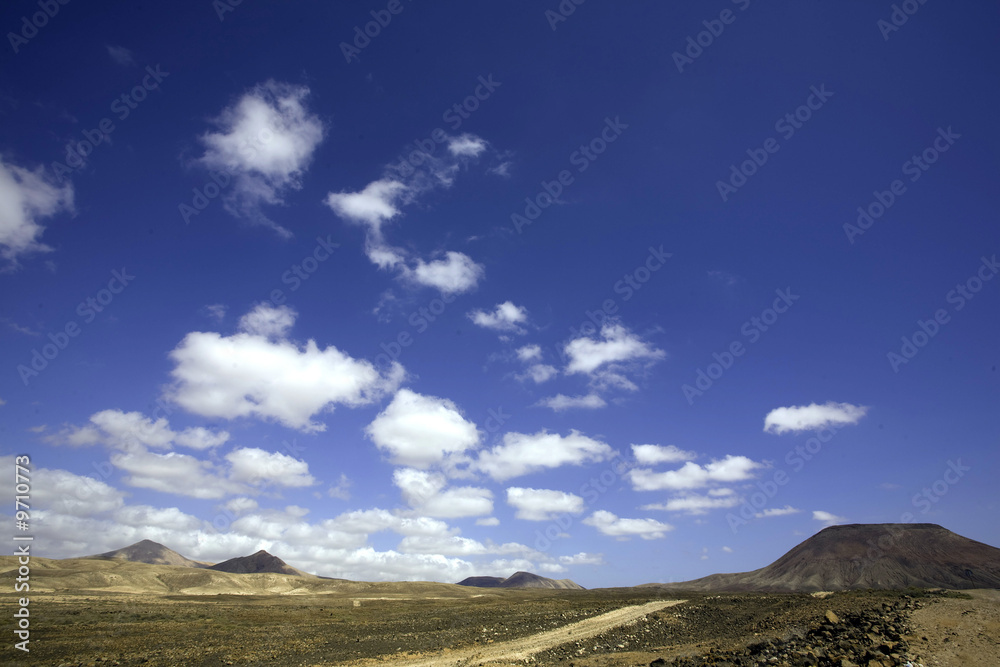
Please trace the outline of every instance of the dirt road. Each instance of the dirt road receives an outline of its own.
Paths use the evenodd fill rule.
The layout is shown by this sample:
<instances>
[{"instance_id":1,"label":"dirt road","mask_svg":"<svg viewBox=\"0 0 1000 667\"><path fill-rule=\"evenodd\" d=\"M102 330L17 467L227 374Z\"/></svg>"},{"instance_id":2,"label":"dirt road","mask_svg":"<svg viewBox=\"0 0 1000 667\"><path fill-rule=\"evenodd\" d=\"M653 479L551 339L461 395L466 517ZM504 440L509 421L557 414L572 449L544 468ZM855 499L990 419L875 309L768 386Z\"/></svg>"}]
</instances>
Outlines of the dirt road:
<instances>
[{"instance_id":1,"label":"dirt road","mask_svg":"<svg viewBox=\"0 0 1000 667\"><path fill-rule=\"evenodd\" d=\"M555 629L515 640L489 645L444 652L438 655L413 658L392 657L392 664L404 667L446 667L455 666L470 667L489 664L523 663L524 659L535 653L556 647L562 644L592 637L618 626L624 625L653 612L685 602L684 600L656 601L640 605L628 606Z\"/></svg>"}]
</instances>

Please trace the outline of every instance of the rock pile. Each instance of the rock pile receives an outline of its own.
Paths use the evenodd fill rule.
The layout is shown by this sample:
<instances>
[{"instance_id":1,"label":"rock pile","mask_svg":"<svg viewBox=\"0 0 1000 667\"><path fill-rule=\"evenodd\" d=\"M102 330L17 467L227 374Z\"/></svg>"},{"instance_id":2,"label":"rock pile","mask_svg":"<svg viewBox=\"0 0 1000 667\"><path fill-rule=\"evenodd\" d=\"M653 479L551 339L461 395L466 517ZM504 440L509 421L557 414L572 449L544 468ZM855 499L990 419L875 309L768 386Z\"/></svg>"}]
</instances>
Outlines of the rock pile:
<instances>
[{"instance_id":1,"label":"rock pile","mask_svg":"<svg viewBox=\"0 0 1000 667\"><path fill-rule=\"evenodd\" d=\"M895 602L883 602L880 609L846 613L840 616L828 609L822 617L814 620L806 631L791 632L784 638L766 639L749 644L744 648L731 650L709 649L705 655L694 657L678 657L670 661L660 658L650 663L650 667L671 665L675 667L754 667L773 664L777 667L894 667L907 665L908 646L903 636L911 631L906 622L910 611L918 605L909 596Z\"/></svg>"}]
</instances>

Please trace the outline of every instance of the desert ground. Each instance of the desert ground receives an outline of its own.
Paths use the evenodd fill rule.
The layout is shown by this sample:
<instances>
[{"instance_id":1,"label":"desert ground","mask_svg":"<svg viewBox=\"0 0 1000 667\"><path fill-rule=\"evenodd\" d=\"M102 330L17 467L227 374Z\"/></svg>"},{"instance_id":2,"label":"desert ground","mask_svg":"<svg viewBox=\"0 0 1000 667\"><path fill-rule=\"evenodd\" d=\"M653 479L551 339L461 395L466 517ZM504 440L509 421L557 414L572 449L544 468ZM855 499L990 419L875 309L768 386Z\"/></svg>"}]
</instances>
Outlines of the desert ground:
<instances>
[{"instance_id":1,"label":"desert ground","mask_svg":"<svg viewBox=\"0 0 1000 667\"><path fill-rule=\"evenodd\" d=\"M84 588L39 593L33 596L30 655L5 647L3 665L143 665L147 666L286 665L314 666L396 664L414 666L535 664L583 667L638 665L904 665L908 659L926 665L1000 665L1000 594L996 591L927 591L843 592L830 595L792 594L680 595L642 588L577 591L555 590L482 589L430 583L360 583L331 580L299 593L247 594L133 593ZM286 592L297 578L279 575L243 575L284 579ZM5 608L14 608L14 595L1 595ZM174 568L165 568L153 578L174 572Z\"/></svg>"}]
</instances>

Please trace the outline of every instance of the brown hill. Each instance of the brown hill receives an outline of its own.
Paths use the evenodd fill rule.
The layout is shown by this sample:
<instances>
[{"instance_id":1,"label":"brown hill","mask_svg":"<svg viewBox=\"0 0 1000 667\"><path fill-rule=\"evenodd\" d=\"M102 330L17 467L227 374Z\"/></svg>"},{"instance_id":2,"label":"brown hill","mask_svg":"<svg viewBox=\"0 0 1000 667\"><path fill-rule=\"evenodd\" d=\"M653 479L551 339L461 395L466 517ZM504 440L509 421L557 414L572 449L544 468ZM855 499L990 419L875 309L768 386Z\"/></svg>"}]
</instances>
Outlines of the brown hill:
<instances>
[{"instance_id":1,"label":"brown hill","mask_svg":"<svg viewBox=\"0 0 1000 667\"><path fill-rule=\"evenodd\" d=\"M83 557L89 559L112 560L121 560L140 563L201 568L208 567L210 563L195 561L187 558L163 545L150 540L145 539L123 548L95 555Z\"/></svg>"},{"instance_id":2,"label":"brown hill","mask_svg":"<svg viewBox=\"0 0 1000 667\"><path fill-rule=\"evenodd\" d=\"M263 549L249 556L237 557L208 567L207 569L238 574L262 573L283 574L311 578L316 576L292 567L279 558L270 554Z\"/></svg>"},{"instance_id":3,"label":"brown hill","mask_svg":"<svg viewBox=\"0 0 1000 667\"><path fill-rule=\"evenodd\" d=\"M1000 549L963 537L934 524L853 524L828 527L806 540L766 567L750 572L712 575L691 581L667 584L646 584L672 590L705 591L832 591L858 589L946 588L953 589L1000 588Z\"/></svg>"},{"instance_id":4,"label":"brown hill","mask_svg":"<svg viewBox=\"0 0 1000 667\"><path fill-rule=\"evenodd\" d=\"M583 587L568 579L555 580L527 572L519 571L505 579L498 577L469 577L458 583L458 585L494 588L534 588L584 590Z\"/></svg>"}]
</instances>

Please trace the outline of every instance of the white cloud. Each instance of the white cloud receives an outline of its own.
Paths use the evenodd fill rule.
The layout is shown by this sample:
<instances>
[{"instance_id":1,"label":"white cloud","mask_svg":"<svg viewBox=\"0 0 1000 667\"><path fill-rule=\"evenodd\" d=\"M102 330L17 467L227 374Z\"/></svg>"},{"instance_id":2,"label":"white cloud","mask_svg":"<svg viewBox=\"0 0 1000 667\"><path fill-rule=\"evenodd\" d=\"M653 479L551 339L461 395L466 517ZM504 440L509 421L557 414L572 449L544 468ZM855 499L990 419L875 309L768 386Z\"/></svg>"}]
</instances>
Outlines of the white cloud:
<instances>
[{"instance_id":1,"label":"white cloud","mask_svg":"<svg viewBox=\"0 0 1000 667\"><path fill-rule=\"evenodd\" d=\"M575 408L588 409L597 409L605 407L608 403L596 393L592 393L587 395L571 396L559 394L541 399L536 405L543 407L547 407L557 412Z\"/></svg>"},{"instance_id":2,"label":"white cloud","mask_svg":"<svg viewBox=\"0 0 1000 667\"><path fill-rule=\"evenodd\" d=\"M128 49L124 47L109 45L105 45L109 55L116 64L123 66L130 66L135 64L134 58L132 52Z\"/></svg>"},{"instance_id":3,"label":"white cloud","mask_svg":"<svg viewBox=\"0 0 1000 667\"><path fill-rule=\"evenodd\" d=\"M41 167L31 171L5 161L0 156L0 256L7 262L9 267L17 267L17 257L25 254L52 250L38 240L44 230L38 221L63 211L72 213L74 209L72 184L61 185Z\"/></svg>"},{"instance_id":4,"label":"white cloud","mask_svg":"<svg viewBox=\"0 0 1000 667\"><path fill-rule=\"evenodd\" d=\"M765 509L761 512L755 513L755 518L768 518L789 515L801 512L801 510L788 505L782 508L771 508Z\"/></svg>"},{"instance_id":5,"label":"white cloud","mask_svg":"<svg viewBox=\"0 0 1000 667\"><path fill-rule=\"evenodd\" d=\"M475 524L479 526L496 526L500 524L499 519L495 517L488 517L486 518L481 518L476 520Z\"/></svg>"},{"instance_id":6,"label":"white cloud","mask_svg":"<svg viewBox=\"0 0 1000 667\"><path fill-rule=\"evenodd\" d=\"M485 268L463 253L452 251L445 252L442 258L427 260L413 256L405 250L393 246L386 240L385 223L401 215L402 207L416 202L422 194L440 187L450 187L459 168L468 159L478 157L488 146L486 141L473 135L448 138L449 154L440 158L422 152L421 169L415 170L406 162L406 170L394 165L396 173L389 175L392 170L387 166L384 177L371 182L358 192L342 191L329 193L324 201L341 219L366 226L365 253L380 269L397 269L399 278L418 285L434 287L446 294L467 292L475 287L485 274Z\"/></svg>"},{"instance_id":7,"label":"white cloud","mask_svg":"<svg viewBox=\"0 0 1000 667\"><path fill-rule=\"evenodd\" d=\"M487 474L495 480L500 481L548 468L555 468L564 465L579 465L607 460L614 455L614 450L605 443L585 436L575 430L564 436L543 430L533 434L510 432L504 434L503 444L480 452L474 467Z\"/></svg>"},{"instance_id":8,"label":"white cloud","mask_svg":"<svg viewBox=\"0 0 1000 667\"><path fill-rule=\"evenodd\" d=\"M220 304L210 304L203 307L203 312L217 322L221 322L224 318L228 309L224 304L218 303Z\"/></svg>"},{"instance_id":9,"label":"white cloud","mask_svg":"<svg viewBox=\"0 0 1000 667\"><path fill-rule=\"evenodd\" d=\"M194 427L178 432L172 431L166 418L160 418L154 421L138 412L123 412L119 410L105 410L93 414L90 418L90 423L81 427L67 426L58 433L46 438L49 443L79 446L103 444L109 447L122 450L150 447L160 449L169 449L175 444L195 449L207 449L223 444L229 440L230 434L225 431L211 431L202 427Z\"/></svg>"},{"instance_id":10,"label":"white cloud","mask_svg":"<svg viewBox=\"0 0 1000 667\"><path fill-rule=\"evenodd\" d=\"M631 447L633 454L637 462L644 465L655 465L659 463L670 463L691 460L697 455L693 452L682 450L673 445L663 446L651 444L632 444Z\"/></svg>"},{"instance_id":11,"label":"white cloud","mask_svg":"<svg viewBox=\"0 0 1000 667\"><path fill-rule=\"evenodd\" d=\"M519 380L531 379L537 384L543 383L557 375L559 371L553 366L545 364L534 364L529 367L525 373L517 376Z\"/></svg>"},{"instance_id":12,"label":"white cloud","mask_svg":"<svg viewBox=\"0 0 1000 667\"><path fill-rule=\"evenodd\" d=\"M485 274L485 270L483 266L474 262L471 258L463 253L448 250L444 258L427 262L422 259L417 259L415 267L406 269L403 274L407 279L420 285L437 288L444 294L463 293L474 289Z\"/></svg>"},{"instance_id":13,"label":"white cloud","mask_svg":"<svg viewBox=\"0 0 1000 667\"><path fill-rule=\"evenodd\" d=\"M584 511L584 503L583 498L574 494L556 490L510 487L507 491L507 503L516 509L515 518L532 521L548 521L558 515L567 514L578 514Z\"/></svg>"},{"instance_id":14,"label":"white cloud","mask_svg":"<svg viewBox=\"0 0 1000 667\"><path fill-rule=\"evenodd\" d=\"M423 469L438 465L453 466L464 461L464 451L477 447L480 435L475 424L465 419L452 401L442 398L421 395L405 388L398 391L390 404L366 429L367 434L379 449L386 451L392 463Z\"/></svg>"},{"instance_id":15,"label":"white cloud","mask_svg":"<svg viewBox=\"0 0 1000 667\"><path fill-rule=\"evenodd\" d=\"M583 374L589 377L591 388L600 391L615 389L627 391L638 391L638 386L628 375L646 370L653 364L666 357L665 353L644 341L620 324L611 322L603 325L597 338L583 336L572 340L565 344L563 351L568 360L565 370L566 374Z\"/></svg>"},{"instance_id":16,"label":"white cloud","mask_svg":"<svg viewBox=\"0 0 1000 667\"><path fill-rule=\"evenodd\" d=\"M527 332L521 325L527 322L527 310L522 306L516 306L510 300L496 305L492 312L486 312L478 309L467 314L470 320L478 326L503 332L522 334Z\"/></svg>"},{"instance_id":17,"label":"white cloud","mask_svg":"<svg viewBox=\"0 0 1000 667\"><path fill-rule=\"evenodd\" d=\"M462 487L446 488L447 480L443 474L408 468L395 470L393 477L394 484L401 489L404 500L421 515L439 518L455 518L487 515L493 512L492 492L485 488L473 487Z\"/></svg>"},{"instance_id":18,"label":"white cloud","mask_svg":"<svg viewBox=\"0 0 1000 667\"><path fill-rule=\"evenodd\" d=\"M846 517L838 516L832 513L825 511L813 511L812 516L813 519L824 523L825 526L829 526L842 523L848 520Z\"/></svg>"},{"instance_id":19,"label":"white cloud","mask_svg":"<svg viewBox=\"0 0 1000 667\"><path fill-rule=\"evenodd\" d=\"M254 510L256 510L259 506L256 500L246 497L237 497L229 500L222 506L226 509L235 514L239 514Z\"/></svg>"},{"instance_id":20,"label":"white cloud","mask_svg":"<svg viewBox=\"0 0 1000 667\"><path fill-rule=\"evenodd\" d=\"M301 188L301 179L324 136L324 127L319 117L309 112L304 103L310 88L270 80L260 84L242 96L233 106L226 108L214 122L219 131L204 134L200 138L206 149L199 162L210 170L228 172L234 182L223 196L226 207L231 214L271 227L283 235L290 236L289 231L269 220L260 210L263 205L282 204L287 191Z\"/></svg>"},{"instance_id":21,"label":"white cloud","mask_svg":"<svg viewBox=\"0 0 1000 667\"><path fill-rule=\"evenodd\" d=\"M540 360L542 356L542 351L540 346L536 344L524 345L516 351L519 360L526 362Z\"/></svg>"},{"instance_id":22,"label":"white cloud","mask_svg":"<svg viewBox=\"0 0 1000 667\"><path fill-rule=\"evenodd\" d=\"M589 517L583 520L584 524L597 528L602 534L622 539L626 539L632 536L637 536L647 540L664 538L666 532L673 530L673 526L651 519L620 518L609 511L600 510L595 512Z\"/></svg>"},{"instance_id":23,"label":"white cloud","mask_svg":"<svg viewBox=\"0 0 1000 667\"><path fill-rule=\"evenodd\" d=\"M327 493L328 497L337 498L343 500L349 500L351 496L350 489L353 484L353 482L342 472L339 478L337 484L328 488Z\"/></svg>"},{"instance_id":24,"label":"white cloud","mask_svg":"<svg viewBox=\"0 0 1000 667\"><path fill-rule=\"evenodd\" d=\"M806 406L780 407L769 412L765 418L764 431L777 434L789 432L799 432L807 430L820 430L828 427L850 425L857 424L869 409L865 406L857 406L847 403L829 402L823 405L813 403Z\"/></svg>"},{"instance_id":25,"label":"white cloud","mask_svg":"<svg viewBox=\"0 0 1000 667\"><path fill-rule=\"evenodd\" d=\"M229 440L230 434L224 431L220 432L214 432L202 427L191 427L175 435L174 443L193 449L201 450L213 448L223 444Z\"/></svg>"},{"instance_id":26,"label":"white cloud","mask_svg":"<svg viewBox=\"0 0 1000 667\"><path fill-rule=\"evenodd\" d=\"M278 333L284 333L294 320L294 311L259 307L241 321L246 330L228 337L212 332L190 332L169 355L175 364L172 374L174 382L165 392L166 397L192 413L208 417L233 419L245 416L277 421L288 427L308 432L325 431L326 425L312 420L318 413L332 410L338 404L353 407L370 404L397 387L405 375L402 366L395 362L383 374L366 360L357 360L332 346L321 350L313 339L303 347L284 339L272 340ZM274 316L255 317L264 310L281 312ZM259 332L271 334L270 339Z\"/></svg>"},{"instance_id":27,"label":"white cloud","mask_svg":"<svg viewBox=\"0 0 1000 667\"><path fill-rule=\"evenodd\" d=\"M225 458L230 464L230 479L237 482L243 482L253 485L272 483L287 487L301 487L314 485L317 481L308 473L308 463L279 452L270 453L258 448L241 448L228 453Z\"/></svg>"},{"instance_id":28,"label":"white cloud","mask_svg":"<svg viewBox=\"0 0 1000 667\"><path fill-rule=\"evenodd\" d=\"M126 452L116 451L111 454L110 459L112 465L126 473L125 483L131 486L150 489L155 491L204 499L214 499L236 494L243 494L251 491L246 485L228 480L208 461L202 461L190 455L171 452L164 454L155 453L144 449L134 449Z\"/></svg>"},{"instance_id":29,"label":"white cloud","mask_svg":"<svg viewBox=\"0 0 1000 667\"><path fill-rule=\"evenodd\" d=\"M479 137L469 134L464 134L458 137L454 137L449 140L447 147L452 156L478 157L487 147L487 143Z\"/></svg>"},{"instance_id":30,"label":"white cloud","mask_svg":"<svg viewBox=\"0 0 1000 667\"><path fill-rule=\"evenodd\" d=\"M569 359L566 369L567 374L581 373L592 374L601 367L610 364L645 359L653 361L662 359L667 355L661 350L656 349L633 334L621 324L605 324L600 331L601 340L584 337L574 339L565 345L564 350Z\"/></svg>"},{"instance_id":31,"label":"white cloud","mask_svg":"<svg viewBox=\"0 0 1000 667\"><path fill-rule=\"evenodd\" d=\"M727 546L724 546L721 548L723 552L728 553L733 553L734 551L731 547Z\"/></svg>"},{"instance_id":32,"label":"white cloud","mask_svg":"<svg viewBox=\"0 0 1000 667\"><path fill-rule=\"evenodd\" d=\"M628 475L634 489L641 491L664 490L686 490L704 487L714 482L728 483L752 478L754 470L763 467L762 463L756 462L744 456L727 455L724 459L714 461L703 466L690 461L679 469L658 473L649 469L639 468L629 471Z\"/></svg>"},{"instance_id":33,"label":"white cloud","mask_svg":"<svg viewBox=\"0 0 1000 667\"><path fill-rule=\"evenodd\" d=\"M713 509L730 508L740 504L740 499L737 495L706 496L694 494L667 499L666 503L643 505L640 509L647 510L662 510L674 512L683 512L693 515L702 515Z\"/></svg>"},{"instance_id":34,"label":"white cloud","mask_svg":"<svg viewBox=\"0 0 1000 667\"><path fill-rule=\"evenodd\" d=\"M337 215L346 220L366 224L377 238L382 239L382 223L401 214L397 204L406 203L410 195L410 188L400 181L391 179L382 179L370 183L359 192L349 192L329 193L325 202Z\"/></svg>"},{"instance_id":35,"label":"white cloud","mask_svg":"<svg viewBox=\"0 0 1000 667\"><path fill-rule=\"evenodd\" d=\"M570 566L577 565L605 565L603 554L592 554L585 552L581 552L571 556L560 556L558 559L559 563Z\"/></svg>"},{"instance_id":36,"label":"white cloud","mask_svg":"<svg viewBox=\"0 0 1000 667\"><path fill-rule=\"evenodd\" d=\"M284 338L293 326L298 314L290 307L285 305L274 307L267 303L258 305L239 320L238 328L241 332L256 336L260 336L270 339L277 339Z\"/></svg>"}]
</instances>

